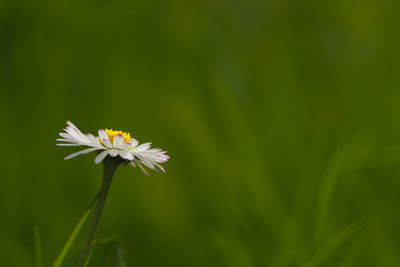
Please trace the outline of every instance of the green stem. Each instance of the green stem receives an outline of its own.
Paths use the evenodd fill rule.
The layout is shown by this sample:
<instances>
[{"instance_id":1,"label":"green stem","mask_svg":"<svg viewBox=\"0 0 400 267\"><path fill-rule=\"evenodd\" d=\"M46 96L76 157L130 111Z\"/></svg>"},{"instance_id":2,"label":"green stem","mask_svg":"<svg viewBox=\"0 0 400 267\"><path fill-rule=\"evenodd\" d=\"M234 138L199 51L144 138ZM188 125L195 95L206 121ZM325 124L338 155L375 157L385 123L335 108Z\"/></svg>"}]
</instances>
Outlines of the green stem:
<instances>
[{"instance_id":1,"label":"green stem","mask_svg":"<svg viewBox=\"0 0 400 267\"><path fill-rule=\"evenodd\" d=\"M84 266L89 255L95 234L102 212L107 195L115 172L120 162L112 158L107 158L103 162L103 180L101 189L100 193L96 207L88 234L78 262L77 267L82 267Z\"/></svg>"}]
</instances>

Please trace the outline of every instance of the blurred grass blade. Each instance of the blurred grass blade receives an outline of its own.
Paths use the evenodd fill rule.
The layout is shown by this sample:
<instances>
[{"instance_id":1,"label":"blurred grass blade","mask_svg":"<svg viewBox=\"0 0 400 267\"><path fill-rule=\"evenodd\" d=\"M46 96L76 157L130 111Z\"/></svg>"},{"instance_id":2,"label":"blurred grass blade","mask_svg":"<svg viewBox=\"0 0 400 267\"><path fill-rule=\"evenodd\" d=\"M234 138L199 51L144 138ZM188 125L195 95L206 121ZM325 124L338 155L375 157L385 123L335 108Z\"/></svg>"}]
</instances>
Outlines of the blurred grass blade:
<instances>
[{"instance_id":1,"label":"blurred grass blade","mask_svg":"<svg viewBox=\"0 0 400 267\"><path fill-rule=\"evenodd\" d=\"M124 258L122 251L118 242L113 238L105 239L96 240L92 244L88 259L84 266L87 267L89 266L94 267L126 267L127 265ZM75 267L77 264L81 253L74 255L66 260L62 263L61 267Z\"/></svg>"},{"instance_id":2,"label":"blurred grass blade","mask_svg":"<svg viewBox=\"0 0 400 267\"><path fill-rule=\"evenodd\" d=\"M345 160L345 156L343 152L339 152L332 157L328 165L325 173L322 179L318 192L317 209L316 214L315 237L317 244L321 244L323 239L328 221L328 217L329 207L333 196L337 181L339 178L343 163Z\"/></svg>"},{"instance_id":3,"label":"blurred grass blade","mask_svg":"<svg viewBox=\"0 0 400 267\"><path fill-rule=\"evenodd\" d=\"M94 239L91 246L88 257L85 263L84 267L87 267L91 257L96 241L96 239Z\"/></svg>"},{"instance_id":4,"label":"blurred grass blade","mask_svg":"<svg viewBox=\"0 0 400 267\"><path fill-rule=\"evenodd\" d=\"M113 237L109 239L97 240L95 245L92 249L90 262L89 266L104 267L126 267L127 265L124 258L120 245Z\"/></svg>"},{"instance_id":5,"label":"blurred grass blade","mask_svg":"<svg viewBox=\"0 0 400 267\"><path fill-rule=\"evenodd\" d=\"M41 235L38 227L36 225L34 228L35 247L35 257L36 267L43 267L43 255L42 248Z\"/></svg>"},{"instance_id":6,"label":"blurred grass blade","mask_svg":"<svg viewBox=\"0 0 400 267\"><path fill-rule=\"evenodd\" d=\"M51 266L56 267L60 267L64 260L74 241L80 230L89 216L91 209L98 198L100 194L101 190L100 190L90 204L86 212L77 225L73 231L71 235L64 246L62 250L56 259L53 265Z\"/></svg>"},{"instance_id":7,"label":"blurred grass blade","mask_svg":"<svg viewBox=\"0 0 400 267\"><path fill-rule=\"evenodd\" d=\"M308 267L321 266L324 260L326 259L342 247L348 241L354 236L357 230L357 226L359 226L358 221L353 221L355 222L350 223L339 232L330 239L323 245L316 252L310 261L304 266Z\"/></svg>"},{"instance_id":8,"label":"blurred grass blade","mask_svg":"<svg viewBox=\"0 0 400 267\"><path fill-rule=\"evenodd\" d=\"M53 267L60 267L64 259L72 245L74 241L80 230L84 224L88 217L90 213L91 209L88 209L75 228L72 233L62 250L59 255L55 261L53 265Z\"/></svg>"}]
</instances>

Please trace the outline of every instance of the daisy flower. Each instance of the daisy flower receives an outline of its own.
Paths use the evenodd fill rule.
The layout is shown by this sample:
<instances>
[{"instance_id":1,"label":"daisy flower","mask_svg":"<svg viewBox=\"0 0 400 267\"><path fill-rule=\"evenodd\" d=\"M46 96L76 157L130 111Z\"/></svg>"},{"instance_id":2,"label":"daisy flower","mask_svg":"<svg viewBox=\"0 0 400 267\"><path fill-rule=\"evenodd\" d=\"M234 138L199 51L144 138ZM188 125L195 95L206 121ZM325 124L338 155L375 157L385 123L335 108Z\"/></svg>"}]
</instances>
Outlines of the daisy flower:
<instances>
[{"instance_id":1,"label":"daisy flower","mask_svg":"<svg viewBox=\"0 0 400 267\"><path fill-rule=\"evenodd\" d=\"M142 165L154 170L157 171L156 167L165 172L164 168L160 164L166 162L169 158L165 151L157 148L151 148L151 143L144 143L139 145L139 142L135 139L131 137L129 133L121 131L117 131L110 129L102 129L98 130L98 137L88 133L84 135L72 122L68 121L67 126L62 133L58 134L63 138L55 140L61 143L56 144L59 146L83 146L88 148L82 150L71 154L64 158L67 160L80 155L96 151L99 152L95 159L96 164L100 163L108 156L115 158L117 157L121 158L124 162L128 163L134 167L139 166L145 174L149 175Z\"/></svg>"},{"instance_id":2,"label":"daisy flower","mask_svg":"<svg viewBox=\"0 0 400 267\"><path fill-rule=\"evenodd\" d=\"M79 258L77 266L81 267L85 266L92 247L95 234L109 189L115 172L119 165L128 163L134 167L139 166L145 174L149 175L144 168L143 165L156 171L158 168L165 172L161 164L166 162L169 158L165 151L157 148L151 148L151 143L145 143L141 144L135 139L131 137L129 133L110 129L100 129L97 136L90 134L83 134L72 122L68 121L67 126L64 130L65 132L60 133L61 139L56 139L58 146L82 146L87 148L69 155L64 159L67 160L83 154L85 154L96 151L98 154L95 159L96 164L103 162L103 179L101 188L98 194L92 203L97 202L92 221L86 240ZM59 266L63 259L63 255L56 259L55 266Z\"/></svg>"}]
</instances>

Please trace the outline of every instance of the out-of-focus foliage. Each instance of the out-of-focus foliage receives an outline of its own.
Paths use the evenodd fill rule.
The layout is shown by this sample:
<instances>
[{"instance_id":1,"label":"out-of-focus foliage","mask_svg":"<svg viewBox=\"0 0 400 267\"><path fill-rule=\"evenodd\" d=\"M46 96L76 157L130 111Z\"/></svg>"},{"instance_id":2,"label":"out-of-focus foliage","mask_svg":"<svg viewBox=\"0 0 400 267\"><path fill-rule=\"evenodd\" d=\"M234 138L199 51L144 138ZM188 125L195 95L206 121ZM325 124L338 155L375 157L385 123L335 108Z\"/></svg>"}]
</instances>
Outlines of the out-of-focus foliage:
<instances>
[{"instance_id":1,"label":"out-of-focus foliage","mask_svg":"<svg viewBox=\"0 0 400 267\"><path fill-rule=\"evenodd\" d=\"M101 267L125 267L127 266L124 258L123 253L118 242L112 239L106 240L95 241L88 259L86 266ZM78 263L80 252L69 259L65 261L62 267L76 267Z\"/></svg>"},{"instance_id":2,"label":"out-of-focus foliage","mask_svg":"<svg viewBox=\"0 0 400 267\"><path fill-rule=\"evenodd\" d=\"M40 0L36 1L4 0L0 3L0 126L1 153L0 160L0 266L35 266L34 226L40 230L45 267L52 263L100 187L101 167L93 165L94 153L64 162L63 157L76 149L55 147L55 140L68 119L88 133L107 127L129 131L141 142L152 141L155 146L168 150L172 159L166 164L167 174L146 176L139 170L126 166L118 170L97 233L98 238L117 236L128 266L230 266L400 266L400 193L400 37L397 26L400 22L400 3L393 0L372 1L220 0L190 1L114 1ZM86 225L74 245L71 255L78 253L84 240Z\"/></svg>"}]
</instances>

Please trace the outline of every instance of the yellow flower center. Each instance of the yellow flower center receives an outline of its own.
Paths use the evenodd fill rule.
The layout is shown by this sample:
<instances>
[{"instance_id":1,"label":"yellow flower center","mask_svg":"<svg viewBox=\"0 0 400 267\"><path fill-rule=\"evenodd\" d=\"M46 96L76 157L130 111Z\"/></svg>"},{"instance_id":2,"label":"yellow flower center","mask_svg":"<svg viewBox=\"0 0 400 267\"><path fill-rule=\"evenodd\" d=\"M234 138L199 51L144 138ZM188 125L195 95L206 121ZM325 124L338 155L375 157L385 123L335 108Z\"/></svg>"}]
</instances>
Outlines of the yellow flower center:
<instances>
[{"instance_id":1,"label":"yellow flower center","mask_svg":"<svg viewBox=\"0 0 400 267\"><path fill-rule=\"evenodd\" d=\"M123 142L125 143L129 142L131 138L130 133L121 131L117 131L110 129L105 129L106 134L107 133L110 143L113 144L114 138L119 134L121 134L123 137ZM100 139L99 137L99 141L102 143Z\"/></svg>"}]
</instances>

